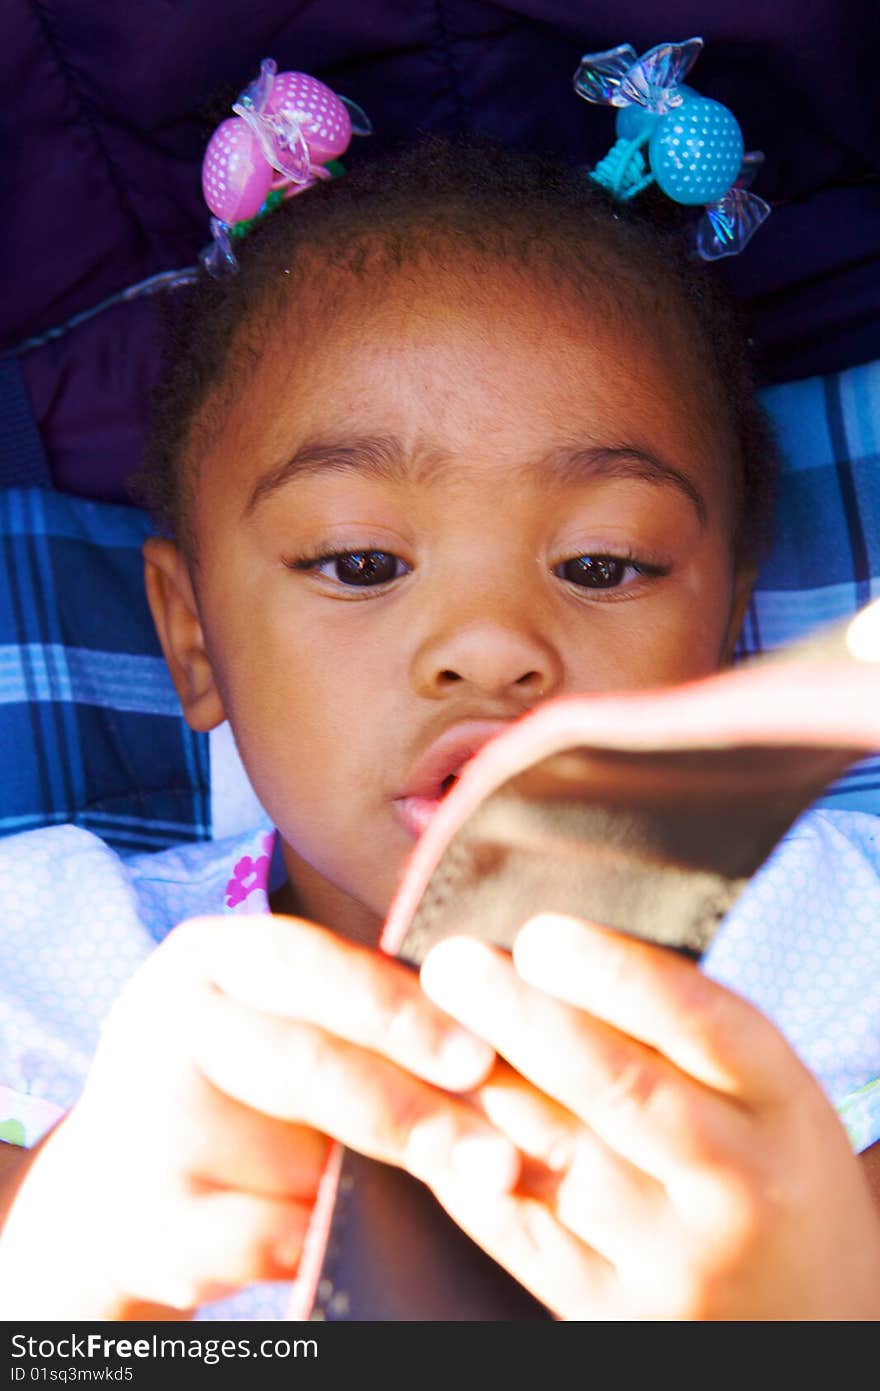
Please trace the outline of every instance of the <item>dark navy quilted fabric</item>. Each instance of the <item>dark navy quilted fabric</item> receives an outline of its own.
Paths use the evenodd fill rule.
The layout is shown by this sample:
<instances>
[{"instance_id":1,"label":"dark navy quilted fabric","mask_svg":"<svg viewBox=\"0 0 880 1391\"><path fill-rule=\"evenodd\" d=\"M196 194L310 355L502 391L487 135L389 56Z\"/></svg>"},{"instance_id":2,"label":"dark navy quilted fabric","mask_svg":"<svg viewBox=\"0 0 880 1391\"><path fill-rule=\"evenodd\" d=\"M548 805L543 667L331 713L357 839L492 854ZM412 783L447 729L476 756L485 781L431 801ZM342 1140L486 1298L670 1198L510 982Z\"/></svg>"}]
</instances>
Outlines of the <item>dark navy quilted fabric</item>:
<instances>
[{"instance_id":1,"label":"dark navy quilted fabric","mask_svg":"<svg viewBox=\"0 0 880 1391\"><path fill-rule=\"evenodd\" d=\"M743 126L747 148L763 148L767 160L754 187L775 209L745 254L724 267L752 311L767 383L830 372L880 356L880 113L876 76L878 8L874 0L701 0L511 0L505 6L466 0L145 0L3 0L0 10L0 182L3 290L0 300L0 352L64 322L143 277L192 263L208 235L198 173L205 142L264 56L313 73L362 104L375 123L375 136L355 143L349 159L362 159L422 132L480 131L579 163L596 160L610 144L613 115L576 98L571 79L581 54L628 40L640 51L660 41L702 35L707 45L690 79L700 91L730 104ZM156 330L150 302L121 304L19 359L55 482L61 489L109 500L125 499L124 480L139 458L156 360Z\"/></svg>"}]
</instances>

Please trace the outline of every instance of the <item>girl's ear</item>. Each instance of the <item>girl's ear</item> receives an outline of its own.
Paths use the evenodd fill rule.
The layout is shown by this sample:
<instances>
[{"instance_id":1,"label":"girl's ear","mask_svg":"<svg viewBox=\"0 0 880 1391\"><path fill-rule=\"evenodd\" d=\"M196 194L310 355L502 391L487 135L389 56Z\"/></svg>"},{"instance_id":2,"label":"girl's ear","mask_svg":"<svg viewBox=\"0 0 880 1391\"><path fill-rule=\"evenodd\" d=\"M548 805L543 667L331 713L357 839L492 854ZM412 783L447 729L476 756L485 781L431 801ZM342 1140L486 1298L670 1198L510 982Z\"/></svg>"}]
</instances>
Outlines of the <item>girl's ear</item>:
<instances>
[{"instance_id":1,"label":"girl's ear","mask_svg":"<svg viewBox=\"0 0 880 1391\"><path fill-rule=\"evenodd\" d=\"M730 616L722 656L721 666L731 666L736 646L745 618L747 608L757 577L757 565L752 562L741 562L736 570Z\"/></svg>"},{"instance_id":2,"label":"girl's ear","mask_svg":"<svg viewBox=\"0 0 880 1391\"><path fill-rule=\"evenodd\" d=\"M145 587L158 637L187 721L194 730L206 732L224 721L225 713L206 648L188 565L179 549L172 541L160 538L148 538L143 546Z\"/></svg>"}]
</instances>

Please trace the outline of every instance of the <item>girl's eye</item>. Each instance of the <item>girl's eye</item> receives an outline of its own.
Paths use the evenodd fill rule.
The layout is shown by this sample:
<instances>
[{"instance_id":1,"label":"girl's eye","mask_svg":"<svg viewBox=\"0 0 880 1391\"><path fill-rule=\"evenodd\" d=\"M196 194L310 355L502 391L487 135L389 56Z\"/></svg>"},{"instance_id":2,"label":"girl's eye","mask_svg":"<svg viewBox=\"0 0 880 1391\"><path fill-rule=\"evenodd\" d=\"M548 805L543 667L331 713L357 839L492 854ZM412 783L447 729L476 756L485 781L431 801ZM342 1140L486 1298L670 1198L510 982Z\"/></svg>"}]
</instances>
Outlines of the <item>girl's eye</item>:
<instances>
[{"instance_id":1,"label":"girl's eye","mask_svg":"<svg viewBox=\"0 0 880 1391\"><path fill-rule=\"evenodd\" d=\"M645 564L624 558L605 555L582 555L566 561L554 569L554 574L582 588L597 590L607 590L621 587L625 580L634 576L657 576L667 573L666 567Z\"/></svg>"},{"instance_id":2,"label":"girl's eye","mask_svg":"<svg viewBox=\"0 0 880 1391\"><path fill-rule=\"evenodd\" d=\"M307 567L315 572L346 586L355 587L373 587L385 584L407 573L407 567L396 555L379 550L367 550L340 553L316 559Z\"/></svg>"}]
</instances>

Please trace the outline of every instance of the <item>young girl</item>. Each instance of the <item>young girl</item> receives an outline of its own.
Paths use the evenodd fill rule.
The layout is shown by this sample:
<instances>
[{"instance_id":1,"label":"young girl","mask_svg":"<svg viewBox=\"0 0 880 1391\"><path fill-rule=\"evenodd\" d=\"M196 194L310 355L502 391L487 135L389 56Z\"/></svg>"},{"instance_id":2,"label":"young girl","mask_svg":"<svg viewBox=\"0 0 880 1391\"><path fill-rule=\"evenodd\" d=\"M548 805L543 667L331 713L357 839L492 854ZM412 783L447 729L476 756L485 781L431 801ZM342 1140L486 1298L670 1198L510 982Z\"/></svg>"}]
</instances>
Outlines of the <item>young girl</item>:
<instances>
[{"instance_id":1,"label":"young girl","mask_svg":"<svg viewBox=\"0 0 880 1391\"><path fill-rule=\"evenodd\" d=\"M295 1276L329 1143L334 1139L422 1178L470 1237L559 1318L863 1318L880 1314L880 1223L867 1174L834 1110L880 1074L875 960L861 910L878 918L875 823L853 813L807 817L750 887L719 933L715 982L679 957L585 923L542 919L523 926L511 959L463 938L436 947L418 977L374 949L397 880L451 775L500 728L553 696L670 684L710 673L729 661L766 533L775 460L733 319L707 270L690 261L675 230L615 203L581 175L498 150L428 144L310 191L265 218L241 247L239 274L200 285L183 320L157 419L147 481L166 533L146 544L146 579L153 615L188 722L207 731L227 717L268 821L250 837L122 860L72 826L4 841L3 1083L44 1140L10 1167L0 1277L5 1318L175 1318L253 1283ZM274 1314L284 1315L289 1286L267 1285ZM880 1135L876 1105L858 1146L866 1150ZM247 1317L269 1305L230 1302L215 1307ZM821 933L829 945L820 977L811 954ZM822 1005L800 991L806 979L821 985Z\"/></svg>"}]
</instances>

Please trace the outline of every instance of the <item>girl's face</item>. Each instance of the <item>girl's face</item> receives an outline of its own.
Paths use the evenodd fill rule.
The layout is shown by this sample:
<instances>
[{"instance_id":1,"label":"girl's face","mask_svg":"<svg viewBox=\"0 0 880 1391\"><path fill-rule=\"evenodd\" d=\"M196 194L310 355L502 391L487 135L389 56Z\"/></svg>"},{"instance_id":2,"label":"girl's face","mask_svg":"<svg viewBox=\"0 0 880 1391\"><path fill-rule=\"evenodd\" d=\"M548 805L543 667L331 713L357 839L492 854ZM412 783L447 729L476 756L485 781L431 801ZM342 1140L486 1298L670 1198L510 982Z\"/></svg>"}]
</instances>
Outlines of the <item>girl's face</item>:
<instances>
[{"instance_id":1,"label":"girl's face","mask_svg":"<svg viewBox=\"0 0 880 1391\"><path fill-rule=\"evenodd\" d=\"M301 913L373 941L415 837L452 773L500 725L555 696L666 684L710 673L729 657L748 590L748 576L736 572L731 545L735 498L724 438L708 418L692 364L668 330L665 348L649 323L590 315L566 294L525 287L507 271L407 273L374 305L360 303L356 287L331 326L287 350L281 327L200 463L194 521L200 549L194 594L182 557L166 542L149 544L148 582L154 613L187 716L201 730L229 717L252 784L278 831Z\"/></svg>"}]
</instances>

